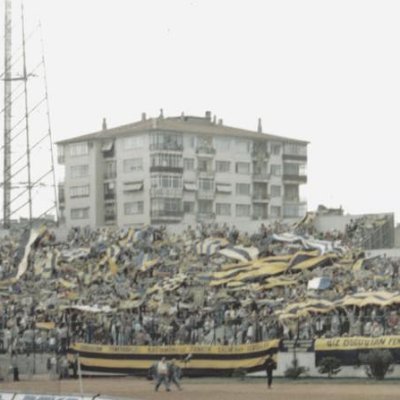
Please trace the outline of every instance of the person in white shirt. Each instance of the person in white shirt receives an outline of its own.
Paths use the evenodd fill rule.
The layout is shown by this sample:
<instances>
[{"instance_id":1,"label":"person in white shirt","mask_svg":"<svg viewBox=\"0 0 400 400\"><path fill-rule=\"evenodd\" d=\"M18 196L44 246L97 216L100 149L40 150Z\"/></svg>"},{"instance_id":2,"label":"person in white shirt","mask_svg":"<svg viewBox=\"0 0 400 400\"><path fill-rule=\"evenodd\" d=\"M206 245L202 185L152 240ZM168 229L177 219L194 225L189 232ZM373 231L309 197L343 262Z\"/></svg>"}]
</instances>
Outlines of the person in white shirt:
<instances>
[{"instance_id":1,"label":"person in white shirt","mask_svg":"<svg viewBox=\"0 0 400 400\"><path fill-rule=\"evenodd\" d=\"M156 375L157 381L155 387L155 391L159 391L158 390L161 384L164 384L166 391L170 391L168 379L168 365L164 356L157 364L156 367Z\"/></svg>"}]
</instances>

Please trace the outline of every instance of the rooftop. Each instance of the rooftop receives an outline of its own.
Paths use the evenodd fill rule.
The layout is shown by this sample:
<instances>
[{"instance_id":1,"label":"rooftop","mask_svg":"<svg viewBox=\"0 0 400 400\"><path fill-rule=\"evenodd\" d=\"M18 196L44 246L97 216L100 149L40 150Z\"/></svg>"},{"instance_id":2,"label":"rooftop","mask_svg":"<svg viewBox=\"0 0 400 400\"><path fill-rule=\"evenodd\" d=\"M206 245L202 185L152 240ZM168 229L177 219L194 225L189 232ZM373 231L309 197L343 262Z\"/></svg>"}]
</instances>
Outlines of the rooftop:
<instances>
[{"instance_id":1,"label":"rooftop","mask_svg":"<svg viewBox=\"0 0 400 400\"><path fill-rule=\"evenodd\" d=\"M65 144L87 140L109 139L126 136L132 134L147 133L159 131L175 133L191 133L204 135L236 137L254 139L258 139L283 140L301 144L308 144L308 142L291 138L238 128L223 125L222 120L211 119L211 112L206 112L206 117L193 116L163 117L162 114L157 118L148 118L143 114L142 119L136 122L108 129L105 125L102 130L74 137L57 142L57 144Z\"/></svg>"}]
</instances>

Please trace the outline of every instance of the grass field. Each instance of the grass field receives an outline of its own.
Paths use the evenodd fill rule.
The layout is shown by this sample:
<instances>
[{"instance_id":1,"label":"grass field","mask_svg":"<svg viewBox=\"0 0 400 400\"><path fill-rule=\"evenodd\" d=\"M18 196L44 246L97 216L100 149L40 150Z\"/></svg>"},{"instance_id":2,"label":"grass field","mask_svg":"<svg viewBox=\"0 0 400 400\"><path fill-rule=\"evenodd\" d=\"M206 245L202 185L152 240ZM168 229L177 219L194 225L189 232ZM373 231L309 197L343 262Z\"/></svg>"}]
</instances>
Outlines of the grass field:
<instances>
[{"instance_id":1,"label":"grass field","mask_svg":"<svg viewBox=\"0 0 400 400\"><path fill-rule=\"evenodd\" d=\"M164 388L160 388L159 392L154 392L154 382L141 378L85 378L83 382L84 392L88 394L98 394L144 400L173 398L175 400L185 399L196 400L204 399L209 400L240 400L279 399L300 400L321 399L325 400L336 399L345 400L350 399L375 400L400 399L400 382L392 380L381 382L362 380L307 380L289 381L281 379L274 381L273 388L268 390L265 379L253 379L249 378L244 381L236 379L219 379L215 378L193 379L183 379L181 382L183 389L180 393L174 386L171 392L166 392ZM42 378L29 381L14 382L0 382L0 392L8 392L66 394L79 393L79 384L77 380L51 381Z\"/></svg>"}]
</instances>

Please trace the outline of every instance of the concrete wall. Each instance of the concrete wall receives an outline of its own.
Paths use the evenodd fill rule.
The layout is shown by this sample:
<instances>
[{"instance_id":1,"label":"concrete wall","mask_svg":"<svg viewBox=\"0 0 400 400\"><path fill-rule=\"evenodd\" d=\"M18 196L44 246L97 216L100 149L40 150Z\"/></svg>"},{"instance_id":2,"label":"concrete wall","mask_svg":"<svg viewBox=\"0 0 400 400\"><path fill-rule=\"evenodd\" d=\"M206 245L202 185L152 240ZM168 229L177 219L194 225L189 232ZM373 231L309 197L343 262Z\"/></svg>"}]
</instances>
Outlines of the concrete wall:
<instances>
[{"instance_id":1,"label":"concrete wall","mask_svg":"<svg viewBox=\"0 0 400 400\"><path fill-rule=\"evenodd\" d=\"M328 376L319 373L318 369L315 365L315 352L297 352L296 355L298 361L298 365L306 368L307 370L303 377L321 378L325 378ZM277 369L274 373L274 376L279 377L284 377L285 370L292 365L293 357L293 352L279 352L277 359ZM343 378L367 378L364 367L357 368L352 366L341 367L341 371L334 377ZM392 374L386 376L390 378L400 378L400 365L396 365ZM249 375L253 376L265 376L265 372L259 372Z\"/></svg>"}]
</instances>

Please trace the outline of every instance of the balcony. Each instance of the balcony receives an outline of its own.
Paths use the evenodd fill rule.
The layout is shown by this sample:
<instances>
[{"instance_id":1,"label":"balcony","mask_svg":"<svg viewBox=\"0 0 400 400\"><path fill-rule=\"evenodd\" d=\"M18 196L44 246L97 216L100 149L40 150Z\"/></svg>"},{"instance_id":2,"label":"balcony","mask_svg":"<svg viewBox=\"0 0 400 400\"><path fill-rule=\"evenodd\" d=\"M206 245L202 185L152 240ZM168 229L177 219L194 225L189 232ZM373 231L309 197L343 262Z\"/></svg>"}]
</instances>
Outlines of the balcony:
<instances>
[{"instance_id":1,"label":"balcony","mask_svg":"<svg viewBox=\"0 0 400 400\"><path fill-rule=\"evenodd\" d=\"M266 181L270 179L271 175L270 173L262 172L256 172L252 174L252 180L255 181Z\"/></svg>"},{"instance_id":2,"label":"balcony","mask_svg":"<svg viewBox=\"0 0 400 400\"><path fill-rule=\"evenodd\" d=\"M150 144L150 151L160 151L158 150L167 151L177 151L182 152L183 150L183 145L178 143L152 143L154 144Z\"/></svg>"},{"instance_id":3,"label":"balcony","mask_svg":"<svg viewBox=\"0 0 400 400\"><path fill-rule=\"evenodd\" d=\"M115 213L111 213L104 216L106 224L107 223L111 223L115 222L116 218L116 214Z\"/></svg>"},{"instance_id":4,"label":"balcony","mask_svg":"<svg viewBox=\"0 0 400 400\"><path fill-rule=\"evenodd\" d=\"M115 200L116 196L115 192L107 192L109 193L104 193L104 200L108 201Z\"/></svg>"},{"instance_id":5,"label":"balcony","mask_svg":"<svg viewBox=\"0 0 400 400\"><path fill-rule=\"evenodd\" d=\"M268 194L264 193L254 193L252 196L252 201L255 202L261 203L265 203L269 202L270 198Z\"/></svg>"},{"instance_id":6,"label":"balcony","mask_svg":"<svg viewBox=\"0 0 400 400\"><path fill-rule=\"evenodd\" d=\"M60 206L63 205L65 205L65 190L63 182L62 184L58 184L58 201Z\"/></svg>"},{"instance_id":7,"label":"balcony","mask_svg":"<svg viewBox=\"0 0 400 400\"><path fill-rule=\"evenodd\" d=\"M286 174L283 174L283 178L282 176L283 181L289 181L299 183L307 183L307 176L305 175Z\"/></svg>"},{"instance_id":8,"label":"balcony","mask_svg":"<svg viewBox=\"0 0 400 400\"><path fill-rule=\"evenodd\" d=\"M150 192L150 196L153 197L158 197L165 198L163 197L174 198L182 198L183 194L183 189L181 188L177 189L171 188L151 188Z\"/></svg>"},{"instance_id":9,"label":"balcony","mask_svg":"<svg viewBox=\"0 0 400 400\"><path fill-rule=\"evenodd\" d=\"M215 196L215 191L213 190L203 190L199 189L197 192L197 198L201 200L213 200Z\"/></svg>"},{"instance_id":10,"label":"balcony","mask_svg":"<svg viewBox=\"0 0 400 400\"><path fill-rule=\"evenodd\" d=\"M116 179L117 175L116 171L108 171L104 172L103 178L106 180L115 179Z\"/></svg>"},{"instance_id":11,"label":"balcony","mask_svg":"<svg viewBox=\"0 0 400 400\"><path fill-rule=\"evenodd\" d=\"M303 205L307 204L307 203L306 199L301 198L297 197L292 197L284 196L283 199L284 203L300 205Z\"/></svg>"},{"instance_id":12,"label":"balcony","mask_svg":"<svg viewBox=\"0 0 400 400\"><path fill-rule=\"evenodd\" d=\"M285 160L294 161L307 161L307 155L295 154L283 154L282 158L283 158L284 162Z\"/></svg>"},{"instance_id":13,"label":"balcony","mask_svg":"<svg viewBox=\"0 0 400 400\"><path fill-rule=\"evenodd\" d=\"M216 151L215 149L211 147L202 146L196 148L196 154L204 156L209 156L213 157L215 155Z\"/></svg>"},{"instance_id":14,"label":"balcony","mask_svg":"<svg viewBox=\"0 0 400 400\"><path fill-rule=\"evenodd\" d=\"M266 151L257 150L253 150L251 154L252 158L254 158L260 160L268 159L270 157L270 153Z\"/></svg>"},{"instance_id":15,"label":"balcony","mask_svg":"<svg viewBox=\"0 0 400 400\"><path fill-rule=\"evenodd\" d=\"M198 177L201 178L213 178L215 175L215 171L211 170L198 170L197 173Z\"/></svg>"},{"instance_id":16,"label":"balcony","mask_svg":"<svg viewBox=\"0 0 400 400\"><path fill-rule=\"evenodd\" d=\"M164 172L173 173L177 173L182 174L183 172L183 167L169 166L151 166L150 168L150 172L153 173Z\"/></svg>"}]
</instances>

